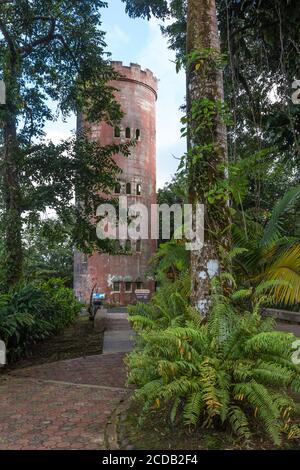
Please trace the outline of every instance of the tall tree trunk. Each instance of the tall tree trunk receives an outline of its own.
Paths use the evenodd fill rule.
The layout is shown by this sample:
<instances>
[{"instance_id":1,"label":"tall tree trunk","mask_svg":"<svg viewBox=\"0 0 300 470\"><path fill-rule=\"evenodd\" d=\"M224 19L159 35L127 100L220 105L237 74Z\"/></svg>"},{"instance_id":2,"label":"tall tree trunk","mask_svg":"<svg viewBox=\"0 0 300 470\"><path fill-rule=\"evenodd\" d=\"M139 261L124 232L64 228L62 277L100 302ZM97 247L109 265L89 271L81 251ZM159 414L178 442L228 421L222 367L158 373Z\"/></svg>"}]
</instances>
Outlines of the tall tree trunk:
<instances>
[{"instance_id":1,"label":"tall tree trunk","mask_svg":"<svg viewBox=\"0 0 300 470\"><path fill-rule=\"evenodd\" d=\"M16 103L18 99L17 66L17 55L11 54L7 68L4 72L4 78L6 90L5 117L3 127L4 145L2 167L2 188L4 207L4 243L5 257L4 262L5 288L9 289L18 284L22 276L23 257L22 242L22 217L21 219L22 204L19 180L19 164L20 152L18 147L17 132L17 107Z\"/></svg>"},{"instance_id":2,"label":"tall tree trunk","mask_svg":"<svg viewBox=\"0 0 300 470\"><path fill-rule=\"evenodd\" d=\"M205 237L203 249L199 251L192 251L191 259L192 283L192 302L204 316L208 314L210 306L211 288L211 282L214 276L218 275L223 268L222 258L220 254L219 246L228 247L229 241L228 233L230 224L227 193L218 191L224 181L227 170L227 150L226 127L224 120L224 109L222 105L224 99L222 70L220 66L220 43L219 39L215 0L188 0L187 41L187 104L188 126L188 163L190 202L195 203L205 204Z\"/></svg>"}]
</instances>

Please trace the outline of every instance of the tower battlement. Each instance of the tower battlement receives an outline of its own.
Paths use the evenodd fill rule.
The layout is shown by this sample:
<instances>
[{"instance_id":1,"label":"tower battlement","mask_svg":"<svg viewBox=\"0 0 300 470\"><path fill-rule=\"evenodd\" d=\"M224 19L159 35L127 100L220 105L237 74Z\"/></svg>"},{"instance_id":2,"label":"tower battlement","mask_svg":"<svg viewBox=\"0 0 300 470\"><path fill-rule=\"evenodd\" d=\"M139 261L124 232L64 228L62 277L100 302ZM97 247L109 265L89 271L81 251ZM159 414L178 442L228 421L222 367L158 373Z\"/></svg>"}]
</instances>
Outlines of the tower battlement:
<instances>
[{"instance_id":1,"label":"tower battlement","mask_svg":"<svg viewBox=\"0 0 300 470\"><path fill-rule=\"evenodd\" d=\"M118 80L124 80L136 82L140 83L146 86L151 89L154 93L157 98L158 79L155 76L151 70L147 69L143 70L139 64L134 63L130 63L130 65L124 65L122 61L111 61L111 64L115 71L117 71L122 77Z\"/></svg>"}]
</instances>

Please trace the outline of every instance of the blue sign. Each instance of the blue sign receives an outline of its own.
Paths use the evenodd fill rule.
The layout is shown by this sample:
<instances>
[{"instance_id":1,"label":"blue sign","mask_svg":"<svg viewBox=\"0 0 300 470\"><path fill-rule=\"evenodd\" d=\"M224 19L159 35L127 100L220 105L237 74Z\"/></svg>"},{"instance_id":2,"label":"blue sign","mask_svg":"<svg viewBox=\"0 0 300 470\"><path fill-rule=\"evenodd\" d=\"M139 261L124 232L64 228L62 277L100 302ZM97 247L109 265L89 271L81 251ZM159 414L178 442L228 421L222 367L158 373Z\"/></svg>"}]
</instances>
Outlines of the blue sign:
<instances>
[{"instance_id":1,"label":"blue sign","mask_svg":"<svg viewBox=\"0 0 300 470\"><path fill-rule=\"evenodd\" d=\"M94 293L93 295L93 299L96 300L104 300L105 298L105 294L103 293Z\"/></svg>"}]
</instances>

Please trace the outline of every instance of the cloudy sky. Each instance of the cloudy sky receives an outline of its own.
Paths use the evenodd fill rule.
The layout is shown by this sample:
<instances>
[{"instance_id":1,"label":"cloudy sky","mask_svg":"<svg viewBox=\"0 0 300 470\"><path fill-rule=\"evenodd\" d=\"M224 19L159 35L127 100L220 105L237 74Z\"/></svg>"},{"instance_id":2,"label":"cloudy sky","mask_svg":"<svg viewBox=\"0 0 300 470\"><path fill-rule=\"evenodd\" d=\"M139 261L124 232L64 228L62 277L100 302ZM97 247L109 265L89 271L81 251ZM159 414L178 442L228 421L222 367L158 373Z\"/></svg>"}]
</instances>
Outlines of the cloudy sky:
<instances>
[{"instance_id":1,"label":"cloudy sky","mask_svg":"<svg viewBox=\"0 0 300 470\"><path fill-rule=\"evenodd\" d=\"M161 34L158 21L154 20L149 21L138 19L130 19L125 13L125 7L121 0L108 0L108 8L102 10L103 30L107 32L106 40L107 44L107 49L112 55L112 60L119 60L128 66L130 62L138 63L144 68L148 68L152 70L159 80L159 89L157 105L157 179L158 187L162 187L164 183L170 180L178 165L178 159L185 151L184 141L180 137L180 119L181 115L179 108L184 101L185 83L183 74L175 74L174 55L167 47L167 41ZM56 141L67 136L75 126L75 118L71 116L66 123L59 122L48 124L47 129L47 137Z\"/></svg>"}]
</instances>

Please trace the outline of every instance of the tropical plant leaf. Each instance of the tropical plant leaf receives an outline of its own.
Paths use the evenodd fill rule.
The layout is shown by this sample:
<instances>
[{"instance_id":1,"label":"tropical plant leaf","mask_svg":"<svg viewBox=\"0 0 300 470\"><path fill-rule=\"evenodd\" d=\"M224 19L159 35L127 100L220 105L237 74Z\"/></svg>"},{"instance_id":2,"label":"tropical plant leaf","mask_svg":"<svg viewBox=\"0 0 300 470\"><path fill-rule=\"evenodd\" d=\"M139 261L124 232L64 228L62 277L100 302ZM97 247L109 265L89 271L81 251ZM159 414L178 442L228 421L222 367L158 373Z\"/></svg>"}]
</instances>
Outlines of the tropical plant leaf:
<instances>
[{"instance_id":1,"label":"tropical plant leaf","mask_svg":"<svg viewBox=\"0 0 300 470\"><path fill-rule=\"evenodd\" d=\"M265 229L263 236L261 240L260 245L262 247L270 246L273 242L277 240L281 237L283 230L283 223L282 218L284 214L296 201L300 195L300 186L297 186L288 190L283 197L275 206L272 212L272 216Z\"/></svg>"}]
</instances>

